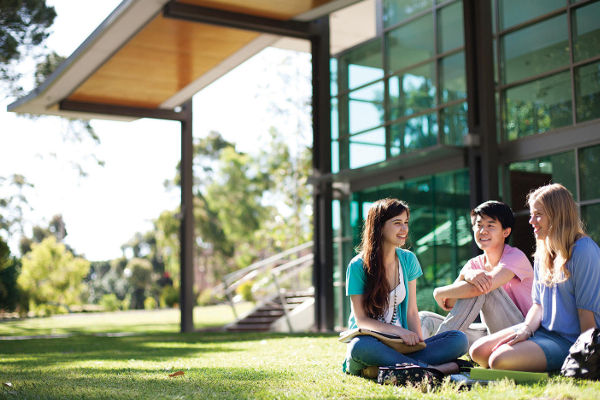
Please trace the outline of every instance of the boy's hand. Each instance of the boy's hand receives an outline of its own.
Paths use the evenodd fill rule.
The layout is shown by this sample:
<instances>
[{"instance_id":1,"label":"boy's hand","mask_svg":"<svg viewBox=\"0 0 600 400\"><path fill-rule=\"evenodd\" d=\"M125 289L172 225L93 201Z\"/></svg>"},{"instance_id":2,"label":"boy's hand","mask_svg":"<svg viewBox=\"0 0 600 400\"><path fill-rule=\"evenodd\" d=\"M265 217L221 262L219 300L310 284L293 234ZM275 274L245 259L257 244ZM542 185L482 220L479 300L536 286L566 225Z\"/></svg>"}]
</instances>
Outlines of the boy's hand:
<instances>
[{"instance_id":1,"label":"boy's hand","mask_svg":"<svg viewBox=\"0 0 600 400\"><path fill-rule=\"evenodd\" d=\"M433 295L435 300L439 307L446 311L450 311L452 309L455 302L455 299L450 299L444 296L439 289L434 289Z\"/></svg>"},{"instance_id":2,"label":"boy's hand","mask_svg":"<svg viewBox=\"0 0 600 400\"><path fill-rule=\"evenodd\" d=\"M487 293L491 289L492 285L492 277L487 274L486 271L480 270L469 270L464 273L464 280L469 283L473 285L480 291L483 293Z\"/></svg>"}]
</instances>

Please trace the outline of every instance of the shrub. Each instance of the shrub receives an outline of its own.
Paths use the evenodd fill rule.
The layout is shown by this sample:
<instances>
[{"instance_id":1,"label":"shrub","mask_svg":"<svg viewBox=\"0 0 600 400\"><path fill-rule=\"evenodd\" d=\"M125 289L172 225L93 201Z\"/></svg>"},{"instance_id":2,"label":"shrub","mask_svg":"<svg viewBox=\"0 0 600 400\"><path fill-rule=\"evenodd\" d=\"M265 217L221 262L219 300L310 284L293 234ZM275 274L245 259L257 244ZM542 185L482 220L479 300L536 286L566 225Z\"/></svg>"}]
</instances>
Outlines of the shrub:
<instances>
[{"instance_id":1,"label":"shrub","mask_svg":"<svg viewBox=\"0 0 600 400\"><path fill-rule=\"evenodd\" d=\"M161 307L168 307L170 308L174 306L179 303L179 292L174 286L168 285L163 287L161 291L160 298L160 303Z\"/></svg>"},{"instance_id":2,"label":"shrub","mask_svg":"<svg viewBox=\"0 0 600 400\"><path fill-rule=\"evenodd\" d=\"M102 296L99 302L99 305L106 311L116 311L120 309L121 305L121 301L119 301L116 295L112 293L110 294L106 294Z\"/></svg>"},{"instance_id":3,"label":"shrub","mask_svg":"<svg viewBox=\"0 0 600 400\"><path fill-rule=\"evenodd\" d=\"M247 281L240 284L241 285L236 288L236 293L240 295L245 301L253 302L255 301L254 296L252 290L254 283L253 281Z\"/></svg>"},{"instance_id":4,"label":"shrub","mask_svg":"<svg viewBox=\"0 0 600 400\"><path fill-rule=\"evenodd\" d=\"M152 297L147 297L144 301L144 309L147 310L152 310L157 308L157 301Z\"/></svg>"}]
</instances>

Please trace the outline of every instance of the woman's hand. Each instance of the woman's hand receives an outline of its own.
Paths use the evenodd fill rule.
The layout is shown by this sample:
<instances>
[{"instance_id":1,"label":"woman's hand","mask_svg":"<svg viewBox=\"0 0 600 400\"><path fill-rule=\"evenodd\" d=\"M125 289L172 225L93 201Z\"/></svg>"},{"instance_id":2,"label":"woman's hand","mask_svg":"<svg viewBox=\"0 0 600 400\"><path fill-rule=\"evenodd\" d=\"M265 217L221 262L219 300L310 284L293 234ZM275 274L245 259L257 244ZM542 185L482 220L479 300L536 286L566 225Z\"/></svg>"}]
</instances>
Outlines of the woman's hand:
<instances>
[{"instance_id":1,"label":"woman's hand","mask_svg":"<svg viewBox=\"0 0 600 400\"><path fill-rule=\"evenodd\" d=\"M505 344L511 346L515 344L526 340L533 335L533 331L525 324L521 324L523 325L518 325L513 327L513 333L500 340L492 349L492 353L501 346Z\"/></svg>"},{"instance_id":2,"label":"woman's hand","mask_svg":"<svg viewBox=\"0 0 600 400\"><path fill-rule=\"evenodd\" d=\"M398 335L404 342L406 344L411 346L416 344L422 341L419 337L418 334L412 331L403 328L399 328L400 332L399 331Z\"/></svg>"}]
</instances>

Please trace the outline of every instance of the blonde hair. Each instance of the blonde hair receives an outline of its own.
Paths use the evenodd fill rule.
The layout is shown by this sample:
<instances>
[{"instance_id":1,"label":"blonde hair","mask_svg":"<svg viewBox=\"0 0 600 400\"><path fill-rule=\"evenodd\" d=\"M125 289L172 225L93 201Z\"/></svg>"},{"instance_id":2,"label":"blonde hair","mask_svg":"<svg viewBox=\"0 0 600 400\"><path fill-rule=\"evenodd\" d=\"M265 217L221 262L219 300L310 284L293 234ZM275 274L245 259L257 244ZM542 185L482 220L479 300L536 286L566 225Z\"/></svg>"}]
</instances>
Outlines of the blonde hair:
<instances>
[{"instance_id":1,"label":"blonde hair","mask_svg":"<svg viewBox=\"0 0 600 400\"><path fill-rule=\"evenodd\" d=\"M576 240L585 235L576 204L570 192L563 186L559 184L550 184L538 188L528 194L527 201L530 208L536 203L547 217L548 221L548 231L546 237L536 241L536 250L534 255L538 262L540 270L540 279L546 286L552 286L557 283L563 282L568 279L570 275L566 267L567 261L571 258L574 246Z\"/></svg>"}]
</instances>

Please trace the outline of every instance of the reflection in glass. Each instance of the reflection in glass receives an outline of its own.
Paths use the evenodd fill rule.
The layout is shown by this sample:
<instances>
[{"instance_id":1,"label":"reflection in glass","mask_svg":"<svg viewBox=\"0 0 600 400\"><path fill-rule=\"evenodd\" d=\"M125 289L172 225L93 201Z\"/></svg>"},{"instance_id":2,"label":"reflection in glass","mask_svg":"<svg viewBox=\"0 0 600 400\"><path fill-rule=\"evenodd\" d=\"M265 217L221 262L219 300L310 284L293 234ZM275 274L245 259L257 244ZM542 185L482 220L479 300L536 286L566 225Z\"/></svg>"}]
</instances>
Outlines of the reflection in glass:
<instances>
[{"instance_id":1,"label":"reflection in glass","mask_svg":"<svg viewBox=\"0 0 600 400\"><path fill-rule=\"evenodd\" d=\"M391 155L398 155L414 150L437 145L437 137L438 129L436 112L415 117L393 125L391 127Z\"/></svg>"},{"instance_id":2,"label":"reflection in glass","mask_svg":"<svg viewBox=\"0 0 600 400\"><path fill-rule=\"evenodd\" d=\"M525 1L519 0L498 0L498 4L500 11L500 21L501 29L505 29L542 15L566 5L564 0L529 0Z\"/></svg>"},{"instance_id":3,"label":"reflection in glass","mask_svg":"<svg viewBox=\"0 0 600 400\"><path fill-rule=\"evenodd\" d=\"M584 228L586 232L596 243L600 243L600 204L592 204L594 205L581 206L581 217L584 224Z\"/></svg>"},{"instance_id":4,"label":"reflection in glass","mask_svg":"<svg viewBox=\"0 0 600 400\"><path fill-rule=\"evenodd\" d=\"M389 57L389 71L394 72L430 58L434 55L433 16L429 14L387 33L386 50Z\"/></svg>"},{"instance_id":5,"label":"reflection in glass","mask_svg":"<svg viewBox=\"0 0 600 400\"><path fill-rule=\"evenodd\" d=\"M504 83L509 83L548 71L567 64L569 60L569 51L567 21L565 14L561 15L509 34L502 38L502 49L503 79Z\"/></svg>"},{"instance_id":6,"label":"reflection in glass","mask_svg":"<svg viewBox=\"0 0 600 400\"><path fill-rule=\"evenodd\" d=\"M349 167L352 169L386 160L385 141L385 128L378 128L378 129L350 137L349 149L350 163Z\"/></svg>"},{"instance_id":7,"label":"reflection in glass","mask_svg":"<svg viewBox=\"0 0 600 400\"><path fill-rule=\"evenodd\" d=\"M450 50L463 46L464 42L463 25L463 18L462 1L458 1L439 10L438 19L438 53L443 53Z\"/></svg>"},{"instance_id":8,"label":"reflection in glass","mask_svg":"<svg viewBox=\"0 0 600 400\"><path fill-rule=\"evenodd\" d=\"M335 140L334 139L331 143L331 170L334 174L335 173L339 172L340 168L339 155L339 142Z\"/></svg>"},{"instance_id":9,"label":"reflection in glass","mask_svg":"<svg viewBox=\"0 0 600 400\"><path fill-rule=\"evenodd\" d=\"M575 197L577 192L576 183L575 156L573 150L545 157L521 162L517 162L510 164L509 169L512 171L520 171L532 174L543 175L539 185L551 182L555 183L559 183L566 187ZM515 210L522 209L525 203L523 198L523 203L515 206Z\"/></svg>"},{"instance_id":10,"label":"reflection in glass","mask_svg":"<svg viewBox=\"0 0 600 400\"><path fill-rule=\"evenodd\" d=\"M467 118L467 103L465 102L457 105L442 109L440 115L440 125L443 135L441 140L445 145L462 146L464 141L464 138L468 131Z\"/></svg>"},{"instance_id":11,"label":"reflection in glass","mask_svg":"<svg viewBox=\"0 0 600 400\"><path fill-rule=\"evenodd\" d=\"M574 10L573 17L573 47L575 62L599 55L600 53L600 2L597 2Z\"/></svg>"},{"instance_id":12,"label":"reflection in glass","mask_svg":"<svg viewBox=\"0 0 600 400\"><path fill-rule=\"evenodd\" d=\"M430 63L412 70L407 71L399 76L394 76L389 79L389 89L390 119L392 120L409 115L435 107L435 84L434 79L435 73L434 68L434 64Z\"/></svg>"},{"instance_id":13,"label":"reflection in glass","mask_svg":"<svg viewBox=\"0 0 600 400\"><path fill-rule=\"evenodd\" d=\"M331 138L336 140L339 136L339 124L338 103L338 99L334 97L332 97L330 102L331 104Z\"/></svg>"},{"instance_id":14,"label":"reflection in glass","mask_svg":"<svg viewBox=\"0 0 600 400\"><path fill-rule=\"evenodd\" d=\"M383 0L383 16L384 28L392 26L414 15L427 9L431 9L433 1L431 0Z\"/></svg>"},{"instance_id":15,"label":"reflection in glass","mask_svg":"<svg viewBox=\"0 0 600 400\"><path fill-rule=\"evenodd\" d=\"M384 120L383 100L384 88L384 83L381 81L377 83L349 93L349 129L350 133L354 133L380 125Z\"/></svg>"},{"instance_id":16,"label":"reflection in glass","mask_svg":"<svg viewBox=\"0 0 600 400\"><path fill-rule=\"evenodd\" d=\"M337 95L338 91L338 85L337 87L338 79L337 72L338 72L337 68L338 62L336 58L331 58L330 61L330 95L333 96Z\"/></svg>"},{"instance_id":17,"label":"reflection in glass","mask_svg":"<svg viewBox=\"0 0 600 400\"><path fill-rule=\"evenodd\" d=\"M466 98L466 74L464 53L462 52L443 58L440 62L440 90L442 103L445 103L454 100Z\"/></svg>"},{"instance_id":18,"label":"reflection in glass","mask_svg":"<svg viewBox=\"0 0 600 400\"><path fill-rule=\"evenodd\" d=\"M577 68L575 72L576 98L577 122L581 122L593 119L600 118L600 63L596 63Z\"/></svg>"},{"instance_id":19,"label":"reflection in glass","mask_svg":"<svg viewBox=\"0 0 600 400\"><path fill-rule=\"evenodd\" d=\"M507 90L505 94L505 100L504 127L509 141L522 137L547 131L556 128L572 124L571 88L569 72L558 74Z\"/></svg>"},{"instance_id":20,"label":"reflection in glass","mask_svg":"<svg viewBox=\"0 0 600 400\"><path fill-rule=\"evenodd\" d=\"M594 147L589 147L579 150L579 168L580 176L581 198L583 200L589 200L597 198L600 198L600 146L592 146Z\"/></svg>"},{"instance_id":21,"label":"reflection in glass","mask_svg":"<svg viewBox=\"0 0 600 400\"><path fill-rule=\"evenodd\" d=\"M344 82L340 82L340 91L355 88L383 77L383 72L381 50L381 39L375 39L361 44L339 57L340 66L345 69L347 76L347 84L347 89Z\"/></svg>"}]
</instances>

